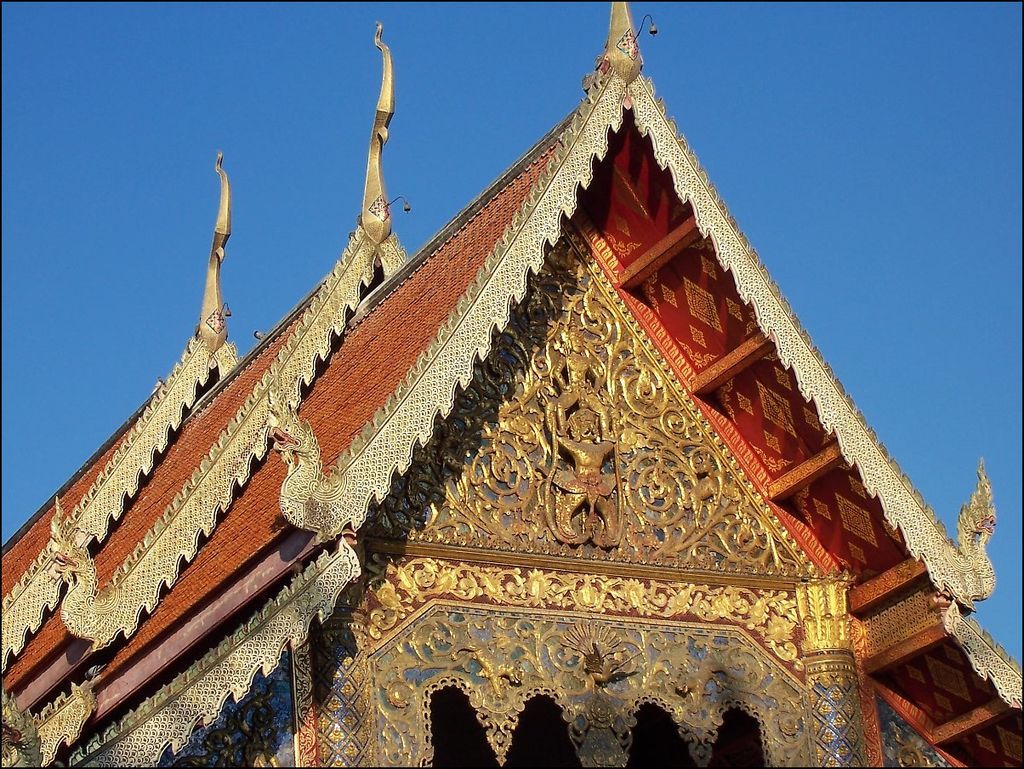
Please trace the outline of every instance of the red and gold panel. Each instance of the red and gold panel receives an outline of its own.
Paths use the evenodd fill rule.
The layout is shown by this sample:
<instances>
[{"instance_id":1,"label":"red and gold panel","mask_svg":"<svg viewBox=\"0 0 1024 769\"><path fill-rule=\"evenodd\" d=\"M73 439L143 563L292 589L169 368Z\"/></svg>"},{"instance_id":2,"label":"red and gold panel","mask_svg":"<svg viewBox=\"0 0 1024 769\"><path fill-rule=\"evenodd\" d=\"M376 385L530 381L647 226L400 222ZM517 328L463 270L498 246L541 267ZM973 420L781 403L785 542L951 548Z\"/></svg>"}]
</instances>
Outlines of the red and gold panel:
<instances>
[{"instance_id":1,"label":"red and gold panel","mask_svg":"<svg viewBox=\"0 0 1024 769\"><path fill-rule=\"evenodd\" d=\"M727 415L747 441L773 480L820 451L831 438L822 429L813 405L806 401L800 393L793 373L782 366L776 355L771 354L742 371L716 391L712 397Z\"/></svg>"},{"instance_id":2,"label":"red and gold panel","mask_svg":"<svg viewBox=\"0 0 1024 769\"><path fill-rule=\"evenodd\" d=\"M947 641L939 646L886 673L884 678L918 707L936 724L942 724L999 696L993 686L975 673L966 657L953 641Z\"/></svg>"},{"instance_id":3,"label":"red and gold panel","mask_svg":"<svg viewBox=\"0 0 1024 769\"><path fill-rule=\"evenodd\" d=\"M794 496L792 503L826 548L856 573L866 578L882 572L906 559L898 533L886 525L879 500L869 495L861 483L857 471L841 468L828 473Z\"/></svg>"},{"instance_id":4,"label":"red and gold panel","mask_svg":"<svg viewBox=\"0 0 1024 769\"><path fill-rule=\"evenodd\" d=\"M1021 767L1022 745L1022 718L1019 712L1005 718L1001 721L961 740L958 744L971 753L976 766Z\"/></svg>"},{"instance_id":5,"label":"red and gold panel","mask_svg":"<svg viewBox=\"0 0 1024 769\"><path fill-rule=\"evenodd\" d=\"M638 133L631 112L627 110L621 130L610 136L608 157L612 161L598 163L593 181L582 197L582 206L613 250L620 265L626 269L639 256L681 224L690 216L689 206L684 206L676 196L670 173L658 166L649 140Z\"/></svg>"},{"instance_id":6,"label":"red and gold panel","mask_svg":"<svg viewBox=\"0 0 1024 769\"><path fill-rule=\"evenodd\" d=\"M703 371L759 330L752 310L740 300L731 277L719 264L711 240L706 240L686 250L650 275L638 289L639 296L670 332L676 344L681 348L695 371Z\"/></svg>"}]
</instances>

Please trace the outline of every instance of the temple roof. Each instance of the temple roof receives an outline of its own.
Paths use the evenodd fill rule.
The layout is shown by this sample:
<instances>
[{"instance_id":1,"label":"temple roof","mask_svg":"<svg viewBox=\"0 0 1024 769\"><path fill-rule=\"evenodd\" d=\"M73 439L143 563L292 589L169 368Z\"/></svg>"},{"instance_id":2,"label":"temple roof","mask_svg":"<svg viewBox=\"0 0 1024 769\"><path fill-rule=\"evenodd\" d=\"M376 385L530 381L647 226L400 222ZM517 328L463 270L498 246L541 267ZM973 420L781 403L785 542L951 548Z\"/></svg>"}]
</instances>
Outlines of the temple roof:
<instances>
[{"instance_id":1,"label":"temple roof","mask_svg":"<svg viewBox=\"0 0 1024 769\"><path fill-rule=\"evenodd\" d=\"M271 390L278 393L318 437L324 468L344 481L343 507L362 516L387 493L394 473L407 471L413 451L452 410L455 394L469 379L554 242L569 228L588 241L616 288L764 498L822 572L847 570L861 587L919 559L923 574L953 601L944 619L946 662L979 679L963 713L996 697L1020 708L1020 668L965 613L992 591L979 562L951 544L941 524L879 442L810 340L640 73L635 38L628 16L613 21L605 58L580 105L410 259L391 232L382 180L372 187L394 99L375 118L364 213L383 210L387 227L357 228L336 267L240 362L194 339L160 391L61 489L56 523L54 502L43 507L4 547L4 687L34 712L99 663L103 670L88 678L95 704L88 717L91 728L112 724L162 682L170 686L221 652L209 645L254 611L267 613L283 600L277 589L300 590L346 564L344 551L322 543L339 540L343 523L312 533L283 521L278 501L287 467L268 451ZM117 610L86 620L65 611L75 589L82 591L89 568L98 597ZM77 584L62 599L46 573L70 553L83 553ZM666 202L662 214L632 214L609 201L639 192ZM991 505L983 477L963 519L984 528ZM91 529L76 525L99 493L111 496ZM666 293L685 295L703 326L698 330ZM894 692L914 689L895 665L885 672ZM942 712L922 715L940 724ZM312 615L295 625L303 633Z\"/></svg>"}]
</instances>

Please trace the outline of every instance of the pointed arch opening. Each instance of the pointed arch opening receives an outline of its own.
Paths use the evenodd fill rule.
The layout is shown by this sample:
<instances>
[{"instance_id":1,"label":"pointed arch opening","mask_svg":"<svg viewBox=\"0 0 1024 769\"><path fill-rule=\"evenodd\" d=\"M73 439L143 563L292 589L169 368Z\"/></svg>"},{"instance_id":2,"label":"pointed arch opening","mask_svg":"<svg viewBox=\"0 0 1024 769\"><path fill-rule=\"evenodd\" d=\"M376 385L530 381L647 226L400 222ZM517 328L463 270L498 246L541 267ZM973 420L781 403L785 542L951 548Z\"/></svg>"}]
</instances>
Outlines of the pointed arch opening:
<instances>
[{"instance_id":1,"label":"pointed arch opening","mask_svg":"<svg viewBox=\"0 0 1024 769\"><path fill-rule=\"evenodd\" d=\"M558 767L580 767L581 763L569 735L568 725L563 717L561 709L551 697L539 695L530 699L520 716L504 766L508 768L541 766Z\"/></svg>"},{"instance_id":2,"label":"pointed arch opening","mask_svg":"<svg viewBox=\"0 0 1024 769\"><path fill-rule=\"evenodd\" d=\"M430 737L434 755L431 765L435 767L498 767L496 756L487 741L485 732L466 694L455 686L447 686L432 693L430 701L431 720Z\"/></svg>"}]
</instances>

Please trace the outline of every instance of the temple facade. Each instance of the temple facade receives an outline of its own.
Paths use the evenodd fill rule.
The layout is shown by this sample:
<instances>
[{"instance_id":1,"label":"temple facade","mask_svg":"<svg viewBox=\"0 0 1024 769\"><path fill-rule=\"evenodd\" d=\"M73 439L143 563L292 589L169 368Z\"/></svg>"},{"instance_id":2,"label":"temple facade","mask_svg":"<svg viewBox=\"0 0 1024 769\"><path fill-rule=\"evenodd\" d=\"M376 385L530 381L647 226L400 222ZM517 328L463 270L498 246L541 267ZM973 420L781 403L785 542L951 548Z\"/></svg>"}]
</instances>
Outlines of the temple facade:
<instances>
[{"instance_id":1,"label":"temple facade","mask_svg":"<svg viewBox=\"0 0 1024 769\"><path fill-rule=\"evenodd\" d=\"M407 254L393 231L381 160L395 106L391 53L377 29L384 74L371 134L362 211L344 253L316 289L241 359L230 341L219 273L231 232L231 188L218 155L221 195L198 326L180 359L142 408L5 546L3 558L3 765L218 766L564 765L569 766L1021 766L1021 669L970 616L996 583L985 548L996 524L992 490L982 465L952 539L877 439L790 310L641 71L640 39L626 3L612 3L609 37L577 107L417 253Z\"/></svg>"}]
</instances>

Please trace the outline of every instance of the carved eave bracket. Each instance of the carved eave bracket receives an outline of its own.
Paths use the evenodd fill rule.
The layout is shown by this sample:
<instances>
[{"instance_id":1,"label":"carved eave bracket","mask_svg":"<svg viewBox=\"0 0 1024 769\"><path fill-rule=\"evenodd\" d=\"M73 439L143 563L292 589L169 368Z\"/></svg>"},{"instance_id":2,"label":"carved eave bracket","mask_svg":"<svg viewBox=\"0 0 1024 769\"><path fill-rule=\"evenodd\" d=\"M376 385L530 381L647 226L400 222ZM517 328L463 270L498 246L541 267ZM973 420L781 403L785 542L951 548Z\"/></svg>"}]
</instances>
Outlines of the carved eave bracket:
<instances>
[{"instance_id":1,"label":"carved eave bracket","mask_svg":"<svg viewBox=\"0 0 1024 769\"><path fill-rule=\"evenodd\" d=\"M230 185L228 177L222 166L223 154L218 152L215 165L215 169L220 178L220 201L208 265L203 299L199 322L199 335L211 353L216 353L223 345L227 337L226 317L230 316L230 311L223 301L220 282L220 269L225 256L225 247L231 234L231 212Z\"/></svg>"},{"instance_id":2,"label":"carved eave bracket","mask_svg":"<svg viewBox=\"0 0 1024 769\"><path fill-rule=\"evenodd\" d=\"M382 172L382 151L388 139L388 127L394 114L394 83L392 59L390 49L382 40L382 24L377 22L375 45L382 52L383 70L381 86L371 134L360 224L374 243L381 244L391 235L391 215Z\"/></svg>"},{"instance_id":3,"label":"carved eave bracket","mask_svg":"<svg viewBox=\"0 0 1024 769\"><path fill-rule=\"evenodd\" d=\"M628 3L624 2L612 2L609 34L599 68L606 72L609 68L627 84L631 83L640 73L643 63L640 55L639 46Z\"/></svg>"},{"instance_id":4,"label":"carved eave bracket","mask_svg":"<svg viewBox=\"0 0 1024 769\"><path fill-rule=\"evenodd\" d=\"M26 767L42 765L40 738L31 715L20 710L13 696L8 693L5 688L0 693L2 697L2 763L4 767Z\"/></svg>"}]
</instances>

